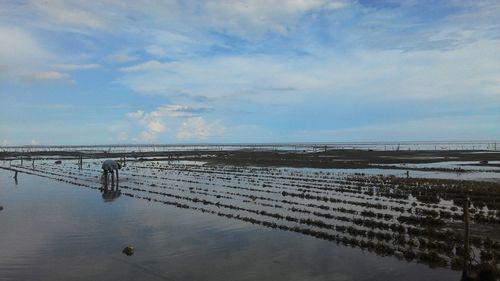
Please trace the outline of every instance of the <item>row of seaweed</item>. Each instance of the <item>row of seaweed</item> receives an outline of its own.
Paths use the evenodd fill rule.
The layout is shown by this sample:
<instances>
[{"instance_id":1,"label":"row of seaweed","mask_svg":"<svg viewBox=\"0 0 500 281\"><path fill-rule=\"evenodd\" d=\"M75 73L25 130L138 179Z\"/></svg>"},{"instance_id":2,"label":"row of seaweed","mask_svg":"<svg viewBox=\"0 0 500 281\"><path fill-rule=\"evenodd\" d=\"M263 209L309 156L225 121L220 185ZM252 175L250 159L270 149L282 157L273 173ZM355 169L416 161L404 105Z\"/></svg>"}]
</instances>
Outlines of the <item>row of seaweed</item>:
<instances>
[{"instance_id":1,"label":"row of seaweed","mask_svg":"<svg viewBox=\"0 0 500 281\"><path fill-rule=\"evenodd\" d=\"M387 204L377 203L358 202L349 200L332 199L332 197L314 195L310 194L310 192L306 193L291 193L286 191L281 193L283 194L309 199L313 199L321 201L330 201L338 203L351 204L366 208L370 208L387 209L389 206L391 210L394 210L400 212L406 211L410 213L412 212L412 208L405 208L402 206L391 206ZM498 216L497 218L491 209L487 214L482 210L475 213L476 209L471 209L471 213L473 214L473 220L476 222L491 223L498 222ZM451 219L456 220L460 220L462 215L460 212L453 211L453 206L450 210L428 210L428 216L437 217L432 213L439 214L440 220L447 220ZM245 189L252 192L276 193L266 188L262 189L256 188L247 188L239 186L222 185L225 187L240 189ZM195 180L187 180L177 179L180 181L203 184L202 182ZM414 212L419 215L419 211L424 211L427 209L419 208L413 208ZM170 180L174 180L168 177L152 176L161 179ZM142 176L148 176L142 173L139 175ZM416 202L412 202L413 207ZM357 199L363 199L362 197Z\"/></svg>"},{"instance_id":2,"label":"row of seaweed","mask_svg":"<svg viewBox=\"0 0 500 281\"><path fill-rule=\"evenodd\" d=\"M373 250L378 249L378 253L385 253L397 255L399 251L386 249L387 245L383 244L383 241L389 242L391 239L397 241L383 232L373 232L361 230L351 226L348 227L340 225L336 225L333 230L349 234L351 238L341 239L337 237L340 234L332 234L312 229L307 229L299 227L296 231L305 234L329 240L344 241L349 241L350 245L358 246L362 248L365 247ZM251 211L250 210L228 204L215 203L205 199L186 197L173 194L159 192L137 187L130 187L131 191L139 191L155 195L170 196L176 200L168 201L178 206L186 207L186 203L179 203L178 200L187 200L192 203L199 204L206 206L215 206L218 208L222 208L238 210ZM255 215L302 224L321 229L332 230L331 224L319 220L299 218L290 216L280 217L282 215L265 211L251 210ZM432 243L428 243L422 242L428 240L419 240L418 243L408 242L409 245L414 244L419 249L415 250L408 249L404 252L406 257L411 257L414 252L415 258L422 261L435 259L435 255L430 253L438 253L439 248L444 248L438 244ZM371 244L367 241L363 242L351 237L365 238L369 240L372 237L381 241ZM260 221L263 226L273 226L276 222ZM149 196L139 196L142 198L151 201L159 201ZM258 222L259 220L248 216L245 220L251 222ZM53 173L67 179L67 173L61 173L59 174ZM488 251L482 250L485 254L480 255L488 258ZM490 253L489 257L495 257L495 253ZM281 226L286 229L293 226ZM394 228L392 231L396 232L398 228ZM124 185L125 189L130 188ZM73 179L79 179L72 176ZM401 242L401 239L396 240ZM236 217L239 215L232 215Z\"/></svg>"}]
</instances>

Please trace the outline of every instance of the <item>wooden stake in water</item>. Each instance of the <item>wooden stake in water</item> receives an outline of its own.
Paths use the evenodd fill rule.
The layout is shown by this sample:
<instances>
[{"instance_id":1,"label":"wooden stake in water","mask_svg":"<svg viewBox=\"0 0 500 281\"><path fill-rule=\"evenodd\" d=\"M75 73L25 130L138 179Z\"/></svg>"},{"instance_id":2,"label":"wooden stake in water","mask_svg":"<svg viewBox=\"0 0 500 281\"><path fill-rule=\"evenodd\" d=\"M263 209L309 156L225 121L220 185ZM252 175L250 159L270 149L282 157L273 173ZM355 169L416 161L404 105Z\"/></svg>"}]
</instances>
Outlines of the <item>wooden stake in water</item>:
<instances>
[{"instance_id":1,"label":"wooden stake in water","mask_svg":"<svg viewBox=\"0 0 500 281\"><path fill-rule=\"evenodd\" d=\"M470 199L466 198L464 204L463 212L464 216L464 232L465 230L464 241L463 262L463 269L462 280L468 280L469 272L469 253L470 249L469 240L470 231L469 224L469 200Z\"/></svg>"},{"instance_id":2,"label":"wooden stake in water","mask_svg":"<svg viewBox=\"0 0 500 281\"><path fill-rule=\"evenodd\" d=\"M79 159L79 163L78 163L80 171L82 169L83 163L83 157L80 153Z\"/></svg>"}]
</instances>

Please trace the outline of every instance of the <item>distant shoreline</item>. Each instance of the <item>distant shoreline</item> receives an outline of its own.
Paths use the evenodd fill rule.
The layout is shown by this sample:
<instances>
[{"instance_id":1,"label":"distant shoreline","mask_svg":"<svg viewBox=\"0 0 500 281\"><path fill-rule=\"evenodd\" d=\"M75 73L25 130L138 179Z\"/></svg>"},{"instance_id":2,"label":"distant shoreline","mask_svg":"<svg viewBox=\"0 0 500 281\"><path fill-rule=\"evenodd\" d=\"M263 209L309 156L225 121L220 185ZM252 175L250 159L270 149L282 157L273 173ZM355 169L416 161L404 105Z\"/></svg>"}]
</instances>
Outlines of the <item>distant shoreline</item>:
<instances>
[{"instance_id":1,"label":"distant shoreline","mask_svg":"<svg viewBox=\"0 0 500 281\"><path fill-rule=\"evenodd\" d=\"M178 160L191 161L201 161L211 164L219 164L241 166L272 166L295 167L328 168L380 168L403 169L405 168L392 166L401 163L411 164L434 163L448 161L473 161L476 166L500 166L488 162L500 160L500 152L480 150L476 151L464 150L390 150L350 149L330 149L311 151L269 150L253 150L249 149L229 150L193 150L171 151L77 151L72 150L66 151L61 150L19 151L0 152L0 160L15 160L70 159L94 159L126 157L130 161L174 161Z\"/></svg>"}]
</instances>

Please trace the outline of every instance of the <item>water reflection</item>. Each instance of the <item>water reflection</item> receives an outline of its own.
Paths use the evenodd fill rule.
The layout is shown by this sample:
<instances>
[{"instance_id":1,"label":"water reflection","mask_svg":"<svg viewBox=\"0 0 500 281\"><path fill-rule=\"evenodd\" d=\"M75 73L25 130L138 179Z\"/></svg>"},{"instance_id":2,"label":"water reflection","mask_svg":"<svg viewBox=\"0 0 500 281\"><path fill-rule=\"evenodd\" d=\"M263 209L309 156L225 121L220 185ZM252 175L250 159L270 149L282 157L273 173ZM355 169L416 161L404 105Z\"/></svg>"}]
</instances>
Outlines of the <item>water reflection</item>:
<instances>
[{"instance_id":1,"label":"water reflection","mask_svg":"<svg viewBox=\"0 0 500 281\"><path fill-rule=\"evenodd\" d=\"M106 202L111 202L115 200L117 198L121 196L121 191L119 188L119 182L117 177L116 182L111 174L111 183L108 178L108 174L104 173L103 173L101 177L101 180L102 186L100 190L102 194L102 199Z\"/></svg>"},{"instance_id":2,"label":"water reflection","mask_svg":"<svg viewBox=\"0 0 500 281\"><path fill-rule=\"evenodd\" d=\"M74 188L66 183L29 175L23 176L22 189L2 188L12 186L11 174L0 170L0 188L2 205L8 207L8 212L1 212L0 243L0 280L95 280L97 275L99 280L250 280L285 280L289 281L310 280L320 281L325 280L458 280L459 273L448 269L431 269L424 265L402 261L388 257L381 257L367 251L363 252L357 248L342 247L330 242L286 231L274 231L255 225L182 208L176 208L144 200L139 200L125 196L111 204L106 204L96 195L94 190ZM128 244L136 245L137 253L131 257L125 257L120 251ZM102 186L103 196L120 189L116 186ZM121 188L128 192L126 188L124 179Z\"/></svg>"}]
</instances>

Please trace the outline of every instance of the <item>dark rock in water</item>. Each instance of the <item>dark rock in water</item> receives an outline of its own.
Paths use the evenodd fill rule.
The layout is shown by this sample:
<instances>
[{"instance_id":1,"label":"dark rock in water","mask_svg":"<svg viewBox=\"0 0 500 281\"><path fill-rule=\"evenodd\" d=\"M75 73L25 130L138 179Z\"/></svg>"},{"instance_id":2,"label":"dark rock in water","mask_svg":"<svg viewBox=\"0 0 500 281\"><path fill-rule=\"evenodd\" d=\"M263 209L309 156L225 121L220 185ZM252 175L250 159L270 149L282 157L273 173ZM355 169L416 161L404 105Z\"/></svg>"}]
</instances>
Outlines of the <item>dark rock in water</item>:
<instances>
[{"instance_id":1,"label":"dark rock in water","mask_svg":"<svg viewBox=\"0 0 500 281\"><path fill-rule=\"evenodd\" d=\"M53 163L57 164L62 164L62 161L60 160L58 160Z\"/></svg>"},{"instance_id":2,"label":"dark rock in water","mask_svg":"<svg viewBox=\"0 0 500 281\"><path fill-rule=\"evenodd\" d=\"M487 264L483 264L480 266L480 270L476 280L479 281L493 281L497 280L496 277L495 270L491 265Z\"/></svg>"},{"instance_id":3,"label":"dark rock in water","mask_svg":"<svg viewBox=\"0 0 500 281\"><path fill-rule=\"evenodd\" d=\"M122 252L123 253L127 255L128 256L130 256L134 254L134 247L132 246L128 246L124 248Z\"/></svg>"},{"instance_id":4,"label":"dark rock in water","mask_svg":"<svg viewBox=\"0 0 500 281\"><path fill-rule=\"evenodd\" d=\"M3 206L0 206L0 211L3 210Z\"/></svg>"},{"instance_id":5,"label":"dark rock in water","mask_svg":"<svg viewBox=\"0 0 500 281\"><path fill-rule=\"evenodd\" d=\"M481 163L480 164L484 165L488 164L488 161L487 160L483 160L479 162Z\"/></svg>"}]
</instances>

